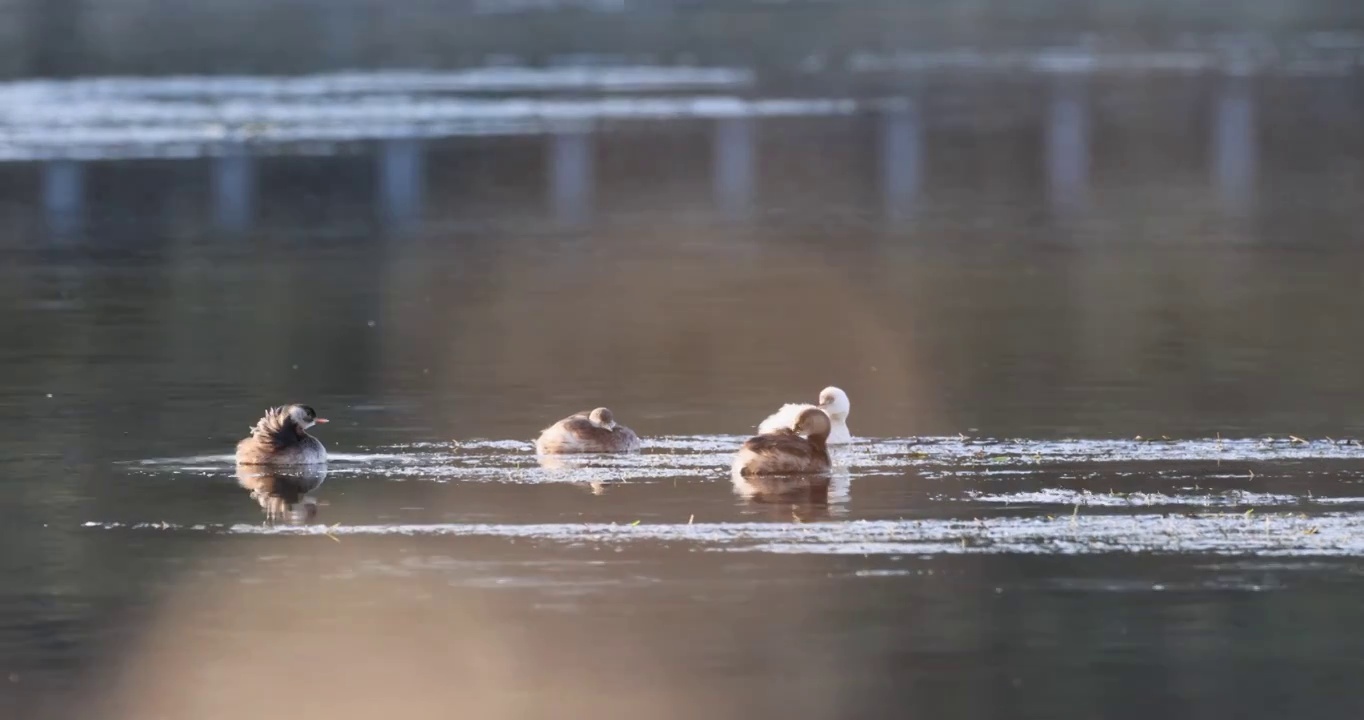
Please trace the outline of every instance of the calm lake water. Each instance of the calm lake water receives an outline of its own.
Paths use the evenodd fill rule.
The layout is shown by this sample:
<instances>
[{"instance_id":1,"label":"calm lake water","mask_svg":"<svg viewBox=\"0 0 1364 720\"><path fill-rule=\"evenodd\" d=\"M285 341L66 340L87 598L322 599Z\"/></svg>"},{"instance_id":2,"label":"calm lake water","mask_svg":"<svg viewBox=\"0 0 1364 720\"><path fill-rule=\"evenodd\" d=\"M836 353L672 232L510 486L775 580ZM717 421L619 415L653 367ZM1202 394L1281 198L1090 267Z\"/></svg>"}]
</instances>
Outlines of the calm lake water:
<instances>
[{"instance_id":1,"label":"calm lake water","mask_svg":"<svg viewBox=\"0 0 1364 720\"><path fill-rule=\"evenodd\" d=\"M198 85L8 85L0 155L0 427L0 715L17 718L420 717L796 717L1359 717L1364 580L1364 463L1361 207L1364 97L1352 78L937 76L899 94L767 95L723 74L672 83L640 75L612 91L545 77L358 79L283 86L250 77L195 98ZM811 400L829 383L849 392L853 435L827 488L736 488L727 468L736 446L780 403ZM231 448L267 405L306 401L332 422L316 431L333 456L322 484L275 500L251 495L231 466ZM538 462L529 443L549 422L603 404L646 440L641 456ZM316 514L268 524L262 507L282 503Z\"/></svg>"}]
</instances>

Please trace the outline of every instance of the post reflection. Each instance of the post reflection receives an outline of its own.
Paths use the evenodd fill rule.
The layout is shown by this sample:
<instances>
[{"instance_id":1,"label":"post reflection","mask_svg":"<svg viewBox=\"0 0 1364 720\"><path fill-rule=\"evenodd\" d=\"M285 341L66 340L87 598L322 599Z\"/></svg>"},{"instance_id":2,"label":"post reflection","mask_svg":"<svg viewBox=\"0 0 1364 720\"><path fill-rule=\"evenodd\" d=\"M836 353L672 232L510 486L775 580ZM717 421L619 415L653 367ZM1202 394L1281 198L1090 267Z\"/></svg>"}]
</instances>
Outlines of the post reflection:
<instances>
[{"instance_id":1,"label":"post reflection","mask_svg":"<svg viewBox=\"0 0 1364 720\"><path fill-rule=\"evenodd\" d=\"M884 107L880 117L880 162L882 194L885 217L892 221L906 220L912 213L914 204L920 189L923 146L923 126L918 106L911 98L900 98Z\"/></svg>"},{"instance_id":2,"label":"post reflection","mask_svg":"<svg viewBox=\"0 0 1364 720\"><path fill-rule=\"evenodd\" d=\"M253 159L243 144L237 143L230 146L212 162L212 191L215 222L220 229L232 233L242 232L248 228L251 222L254 209L256 179Z\"/></svg>"},{"instance_id":3,"label":"post reflection","mask_svg":"<svg viewBox=\"0 0 1364 720\"><path fill-rule=\"evenodd\" d=\"M425 149L422 141L415 138L394 138L381 141L377 158L379 205L384 219L389 226L400 230L418 223L422 217L425 192Z\"/></svg>"},{"instance_id":4,"label":"post reflection","mask_svg":"<svg viewBox=\"0 0 1364 720\"><path fill-rule=\"evenodd\" d=\"M564 226L579 226L589 222L592 212L595 179L593 129L588 123L573 123L560 128L550 136L550 157L548 165L550 202L553 216L556 222Z\"/></svg>"},{"instance_id":5,"label":"post reflection","mask_svg":"<svg viewBox=\"0 0 1364 720\"><path fill-rule=\"evenodd\" d=\"M1228 214L1239 215L1248 211L1254 202L1257 158L1256 129L1253 94L1249 78L1242 76L1232 76L1223 81L1217 95L1212 144L1214 181L1224 209Z\"/></svg>"},{"instance_id":6,"label":"post reflection","mask_svg":"<svg viewBox=\"0 0 1364 720\"><path fill-rule=\"evenodd\" d=\"M54 236L63 237L76 233L82 226L85 202L85 168L82 162L70 159L54 159L44 163L42 171L42 191L43 205L48 229Z\"/></svg>"},{"instance_id":7,"label":"post reflection","mask_svg":"<svg viewBox=\"0 0 1364 720\"><path fill-rule=\"evenodd\" d=\"M742 220L749 216L754 198L756 152L755 147L755 129L753 119L748 117L724 117L715 121L712 156L714 201L721 216L728 220Z\"/></svg>"},{"instance_id":8,"label":"post reflection","mask_svg":"<svg viewBox=\"0 0 1364 720\"><path fill-rule=\"evenodd\" d=\"M1049 194L1053 208L1064 214L1078 210L1086 204L1090 165L1090 115L1087 90L1084 78L1066 75L1053 80L1046 118L1046 163Z\"/></svg>"}]
</instances>

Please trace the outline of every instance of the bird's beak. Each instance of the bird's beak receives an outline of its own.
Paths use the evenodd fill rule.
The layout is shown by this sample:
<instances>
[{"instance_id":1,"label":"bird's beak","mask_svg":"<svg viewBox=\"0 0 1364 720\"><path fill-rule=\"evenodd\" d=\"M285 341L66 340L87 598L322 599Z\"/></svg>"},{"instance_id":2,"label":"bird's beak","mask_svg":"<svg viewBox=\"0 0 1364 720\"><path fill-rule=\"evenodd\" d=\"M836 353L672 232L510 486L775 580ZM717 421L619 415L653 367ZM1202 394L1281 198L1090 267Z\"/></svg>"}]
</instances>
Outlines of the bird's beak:
<instances>
[{"instance_id":1,"label":"bird's beak","mask_svg":"<svg viewBox=\"0 0 1364 720\"><path fill-rule=\"evenodd\" d=\"M329 420L325 418L322 418L318 417L320 418L315 418L314 422L318 424L324 424L329 422Z\"/></svg>"}]
</instances>

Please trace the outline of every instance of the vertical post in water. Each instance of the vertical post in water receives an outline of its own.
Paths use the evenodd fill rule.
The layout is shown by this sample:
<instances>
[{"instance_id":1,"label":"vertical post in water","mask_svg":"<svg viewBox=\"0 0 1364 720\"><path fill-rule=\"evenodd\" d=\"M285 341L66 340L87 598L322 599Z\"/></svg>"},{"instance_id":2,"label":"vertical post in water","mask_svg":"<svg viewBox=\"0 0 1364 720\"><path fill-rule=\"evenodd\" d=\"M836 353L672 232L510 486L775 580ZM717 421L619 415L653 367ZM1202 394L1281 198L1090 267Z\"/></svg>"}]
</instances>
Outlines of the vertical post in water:
<instances>
[{"instance_id":1,"label":"vertical post in water","mask_svg":"<svg viewBox=\"0 0 1364 720\"><path fill-rule=\"evenodd\" d=\"M922 166L923 128L918 107L911 98L900 98L886 105L881 112L880 140L881 184L884 213L890 221L900 221L909 218L920 190Z\"/></svg>"},{"instance_id":2,"label":"vertical post in water","mask_svg":"<svg viewBox=\"0 0 1364 720\"><path fill-rule=\"evenodd\" d=\"M1250 78L1244 73L1227 76L1218 91L1214 122L1212 147L1214 180L1225 211L1233 215L1240 215L1249 210L1254 201L1257 164L1256 132L1253 95Z\"/></svg>"},{"instance_id":3,"label":"vertical post in water","mask_svg":"<svg viewBox=\"0 0 1364 720\"><path fill-rule=\"evenodd\" d=\"M1046 134L1046 154L1048 191L1054 208L1064 213L1080 209L1087 201L1090 164L1090 120L1085 76L1070 72L1063 72L1053 80L1048 103Z\"/></svg>"},{"instance_id":4,"label":"vertical post in water","mask_svg":"<svg viewBox=\"0 0 1364 720\"><path fill-rule=\"evenodd\" d=\"M241 233L249 227L254 212L255 190L254 161L243 143L238 142L227 145L222 154L212 160L212 190L215 221L220 230L232 233Z\"/></svg>"},{"instance_id":5,"label":"vertical post in water","mask_svg":"<svg viewBox=\"0 0 1364 720\"><path fill-rule=\"evenodd\" d=\"M586 122L565 124L554 131L550 141L549 186L550 200L555 221L564 226L579 226L586 223L592 215L593 197L595 176L592 126Z\"/></svg>"},{"instance_id":6,"label":"vertical post in water","mask_svg":"<svg viewBox=\"0 0 1364 720\"><path fill-rule=\"evenodd\" d=\"M82 162L70 159L55 159L44 163L42 179L44 207L48 229L54 236L63 237L72 235L80 229L83 218L85 195L85 168Z\"/></svg>"},{"instance_id":7,"label":"vertical post in water","mask_svg":"<svg viewBox=\"0 0 1364 720\"><path fill-rule=\"evenodd\" d=\"M730 220L746 219L751 210L754 194L755 172L755 132L753 118L744 116L720 117L716 122L713 143L713 183L714 201L722 216Z\"/></svg>"},{"instance_id":8,"label":"vertical post in water","mask_svg":"<svg viewBox=\"0 0 1364 720\"><path fill-rule=\"evenodd\" d=\"M406 229L420 220L423 210L425 190L424 149L422 141L416 138L392 138L381 142L377 159L379 179L378 186L380 208L386 225L398 230Z\"/></svg>"}]
</instances>

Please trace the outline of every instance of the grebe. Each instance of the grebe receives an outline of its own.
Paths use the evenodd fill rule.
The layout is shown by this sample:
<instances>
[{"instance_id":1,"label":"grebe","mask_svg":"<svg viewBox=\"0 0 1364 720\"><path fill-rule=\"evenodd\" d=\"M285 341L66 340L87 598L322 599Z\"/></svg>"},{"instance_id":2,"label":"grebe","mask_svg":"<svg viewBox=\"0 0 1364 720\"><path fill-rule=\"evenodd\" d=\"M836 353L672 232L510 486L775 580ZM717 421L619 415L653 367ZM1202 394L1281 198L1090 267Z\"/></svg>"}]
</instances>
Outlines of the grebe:
<instances>
[{"instance_id":1,"label":"grebe","mask_svg":"<svg viewBox=\"0 0 1364 720\"><path fill-rule=\"evenodd\" d=\"M319 423L327 423L327 419L317 417L313 408L306 405L295 404L266 410L263 416L250 430L251 435L237 443L236 462L243 465L257 465L288 466L322 464L326 463L326 451L321 442L306 432L307 428Z\"/></svg>"},{"instance_id":2,"label":"grebe","mask_svg":"<svg viewBox=\"0 0 1364 720\"><path fill-rule=\"evenodd\" d=\"M734 464L742 475L773 475L829 472L832 465L826 444L831 428L830 416L818 408L809 407L800 414L791 428L758 435L745 441L736 457Z\"/></svg>"},{"instance_id":3,"label":"grebe","mask_svg":"<svg viewBox=\"0 0 1364 720\"><path fill-rule=\"evenodd\" d=\"M852 438L846 423L850 410L850 402L845 392L837 387L829 386L820 392L817 406L808 404L794 403L784 405L776 412L761 422L758 428L758 434L767 434L793 428L796 421L805 410L817 407L825 412L831 420L831 429L827 442L831 444L844 444L852 442Z\"/></svg>"},{"instance_id":4,"label":"grebe","mask_svg":"<svg viewBox=\"0 0 1364 720\"><path fill-rule=\"evenodd\" d=\"M599 407L593 410L576 413L543 430L535 444L537 452L541 454L576 453L615 453L630 452L640 449L640 440L632 430L616 423L610 409Z\"/></svg>"}]
</instances>

